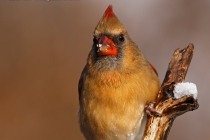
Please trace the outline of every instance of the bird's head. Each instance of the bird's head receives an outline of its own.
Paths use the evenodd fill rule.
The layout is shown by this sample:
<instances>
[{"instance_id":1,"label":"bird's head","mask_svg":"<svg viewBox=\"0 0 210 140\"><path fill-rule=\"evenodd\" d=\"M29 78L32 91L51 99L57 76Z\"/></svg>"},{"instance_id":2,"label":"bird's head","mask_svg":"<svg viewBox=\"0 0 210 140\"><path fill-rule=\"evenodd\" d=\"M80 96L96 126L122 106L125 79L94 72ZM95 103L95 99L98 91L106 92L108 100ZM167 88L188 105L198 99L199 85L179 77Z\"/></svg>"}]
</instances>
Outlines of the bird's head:
<instances>
[{"instance_id":1,"label":"bird's head","mask_svg":"<svg viewBox=\"0 0 210 140\"><path fill-rule=\"evenodd\" d=\"M106 10L102 18L99 22L95 29L93 41L95 46L96 46L97 54L99 57L102 56L113 56L117 57L118 55L118 48L125 44L126 38L126 31L123 25L119 20L114 13L111 4Z\"/></svg>"},{"instance_id":2,"label":"bird's head","mask_svg":"<svg viewBox=\"0 0 210 140\"><path fill-rule=\"evenodd\" d=\"M114 13L111 5L109 5L105 12L103 16L96 27L93 34L93 45L91 53L92 61L90 62L94 63L93 62L99 66L96 67L101 68L113 68L120 67L122 66L122 62L121 62L124 55L124 47L129 45L129 44L133 42L130 38L125 28Z\"/></svg>"},{"instance_id":3,"label":"bird's head","mask_svg":"<svg viewBox=\"0 0 210 140\"><path fill-rule=\"evenodd\" d=\"M91 52L89 54L88 58L88 62L89 66L94 67L93 69L98 70L108 70L125 68L126 70L131 69L135 67L146 65L150 65L151 67L155 72L157 75L157 72L153 66L148 62L143 54L136 44L135 44L129 36L124 26L117 17L114 13L111 5L109 5L105 12L103 16L96 27L93 34L93 44Z\"/></svg>"}]
</instances>

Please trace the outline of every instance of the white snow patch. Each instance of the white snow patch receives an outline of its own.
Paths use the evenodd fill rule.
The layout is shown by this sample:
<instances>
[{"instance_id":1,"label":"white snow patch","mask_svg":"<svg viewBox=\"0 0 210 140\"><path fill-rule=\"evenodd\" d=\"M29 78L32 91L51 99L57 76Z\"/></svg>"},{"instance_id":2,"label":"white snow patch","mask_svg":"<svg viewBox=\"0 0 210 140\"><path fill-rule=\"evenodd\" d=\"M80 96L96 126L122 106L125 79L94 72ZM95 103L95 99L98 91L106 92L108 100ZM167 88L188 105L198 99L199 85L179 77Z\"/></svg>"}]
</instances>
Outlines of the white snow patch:
<instances>
[{"instance_id":1,"label":"white snow patch","mask_svg":"<svg viewBox=\"0 0 210 140\"><path fill-rule=\"evenodd\" d=\"M195 99L197 98L197 94L198 94L196 85L193 83L186 82L184 83L180 83L176 84L173 91L174 95L175 98L177 99L182 97L186 95L192 95L194 98Z\"/></svg>"}]
</instances>

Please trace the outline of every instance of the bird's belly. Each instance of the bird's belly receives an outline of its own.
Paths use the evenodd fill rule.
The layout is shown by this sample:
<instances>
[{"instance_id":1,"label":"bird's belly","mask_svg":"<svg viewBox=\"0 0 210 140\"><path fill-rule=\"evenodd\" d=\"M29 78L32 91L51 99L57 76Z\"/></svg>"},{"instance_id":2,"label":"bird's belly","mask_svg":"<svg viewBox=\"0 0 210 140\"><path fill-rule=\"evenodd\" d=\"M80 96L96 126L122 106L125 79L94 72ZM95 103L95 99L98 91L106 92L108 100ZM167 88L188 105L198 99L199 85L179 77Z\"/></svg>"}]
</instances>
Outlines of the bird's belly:
<instances>
[{"instance_id":1,"label":"bird's belly","mask_svg":"<svg viewBox=\"0 0 210 140\"><path fill-rule=\"evenodd\" d=\"M84 97L80 101L80 123L81 129L87 140L134 140L139 131L141 125L141 121L143 117L144 107L147 101L153 101L156 97L156 92L158 88L158 84L156 82L150 83L143 77L144 75L133 74L128 77L121 77L116 74L112 75L105 73L107 74L102 74L98 80L87 79L89 83L84 87L82 95ZM148 83L151 86L148 89Z\"/></svg>"},{"instance_id":2,"label":"bird's belly","mask_svg":"<svg viewBox=\"0 0 210 140\"><path fill-rule=\"evenodd\" d=\"M134 139L139 132L140 127L142 118L143 117L144 105L139 103L137 105L135 101L122 102L124 101L112 102L111 100L109 104L107 104L102 101L98 102L98 101L94 103L93 99L90 103L89 101L89 107L85 109L87 110L84 112L80 112L82 113L81 115L85 116L85 120L87 121L83 121L82 127L86 127L85 128L82 133L90 133L88 134L91 140L134 140Z\"/></svg>"}]
</instances>

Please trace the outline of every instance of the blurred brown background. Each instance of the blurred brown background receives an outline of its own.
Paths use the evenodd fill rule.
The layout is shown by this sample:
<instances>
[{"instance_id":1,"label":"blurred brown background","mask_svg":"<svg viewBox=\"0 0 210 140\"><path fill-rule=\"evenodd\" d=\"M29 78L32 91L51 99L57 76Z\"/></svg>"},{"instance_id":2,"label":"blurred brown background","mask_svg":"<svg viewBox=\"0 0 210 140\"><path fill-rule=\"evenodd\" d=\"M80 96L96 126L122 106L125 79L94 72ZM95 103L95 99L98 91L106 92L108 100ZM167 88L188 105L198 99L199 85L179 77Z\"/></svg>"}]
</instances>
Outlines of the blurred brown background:
<instances>
[{"instance_id":1,"label":"blurred brown background","mask_svg":"<svg viewBox=\"0 0 210 140\"><path fill-rule=\"evenodd\" d=\"M208 107L210 98L209 87L210 78L209 74L210 66L209 62L210 58L210 0L183 0L169 1L165 0L135 1L114 1L74 0L47 1L43 0L1 0L0 3L0 140L84 140L78 126L77 112L78 108L78 100L77 85L80 74L86 62L87 55L91 47L93 30L109 4L113 4L115 13L125 26L133 40L138 44L148 59L158 69L160 81L162 81L172 54L176 48L184 48L190 43L195 44L195 50L193 59L186 78L187 81L196 83L199 92L198 96L200 107L198 110L184 114L176 119L169 135L169 140L210 140L209 128L210 122L210 110Z\"/></svg>"}]
</instances>

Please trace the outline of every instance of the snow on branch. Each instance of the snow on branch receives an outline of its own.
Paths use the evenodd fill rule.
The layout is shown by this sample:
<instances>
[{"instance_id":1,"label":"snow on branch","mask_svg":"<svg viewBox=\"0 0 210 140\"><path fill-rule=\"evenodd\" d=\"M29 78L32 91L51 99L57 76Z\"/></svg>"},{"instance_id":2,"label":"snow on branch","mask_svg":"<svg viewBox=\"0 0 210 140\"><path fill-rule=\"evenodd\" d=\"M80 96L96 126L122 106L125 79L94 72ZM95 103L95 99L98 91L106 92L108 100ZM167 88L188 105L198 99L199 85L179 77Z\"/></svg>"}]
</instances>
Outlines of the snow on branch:
<instances>
[{"instance_id":1,"label":"snow on branch","mask_svg":"<svg viewBox=\"0 0 210 140\"><path fill-rule=\"evenodd\" d=\"M186 82L184 83L177 83L175 86L173 91L174 95L175 98L178 99L186 95L190 95L194 97L195 100L197 98L197 94L198 94L196 85L193 83Z\"/></svg>"}]
</instances>

